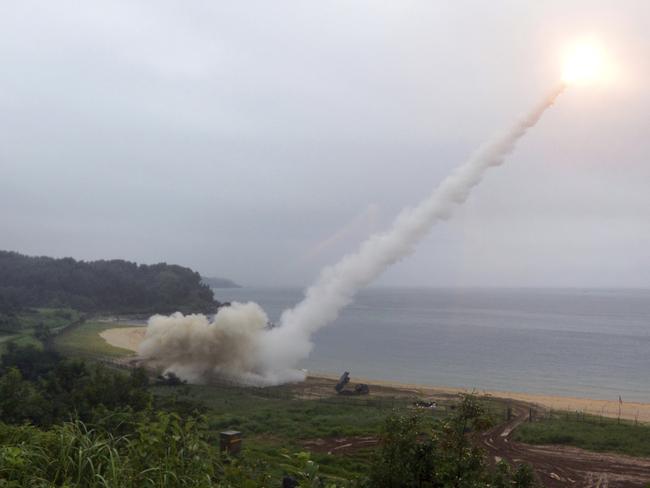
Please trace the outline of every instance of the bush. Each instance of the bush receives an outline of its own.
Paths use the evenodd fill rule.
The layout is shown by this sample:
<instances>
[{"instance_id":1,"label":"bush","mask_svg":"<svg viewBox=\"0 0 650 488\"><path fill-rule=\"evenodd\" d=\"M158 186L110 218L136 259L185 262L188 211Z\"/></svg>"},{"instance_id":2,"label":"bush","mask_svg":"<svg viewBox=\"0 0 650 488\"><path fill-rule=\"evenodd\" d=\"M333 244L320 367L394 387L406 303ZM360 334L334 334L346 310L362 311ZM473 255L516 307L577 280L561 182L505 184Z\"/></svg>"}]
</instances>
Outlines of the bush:
<instances>
[{"instance_id":1,"label":"bush","mask_svg":"<svg viewBox=\"0 0 650 488\"><path fill-rule=\"evenodd\" d=\"M489 427L490 423L480 403L471 395L464 398L452 417L438 424L431 432L421 432L422 415L391 415L387 420L380 438L381 444L372 465L368 488L409 488L440 487L469 488L494 486L505 487L530 488L534 483L534 475L529 467L520 467L513 474L507 465L500 465L494 472L487 468L483 452L472 445L467 435L470 431L483 429Z\"/></svg>"},{"instance_id":2,"label":"bush","mask_svg":"<svg viewBox=\"0 0 650 488\"><path fill-rule=\"evenodd\" d=\"M151 395L146 388L148 381L146 373L141 369L133 369L130 374L112 370L97 364L88 364L79 360L62 359L59 355L50 351L42 351L29 347L12 347L2 359L2 367L0 371L0 413L4 422L16 424L29 422L42 426L47 426L76 417L88 422L103 418L107 411L117 412L127 408L130 412L143 410L151 406Z\"/></svg>"}]
</instances>

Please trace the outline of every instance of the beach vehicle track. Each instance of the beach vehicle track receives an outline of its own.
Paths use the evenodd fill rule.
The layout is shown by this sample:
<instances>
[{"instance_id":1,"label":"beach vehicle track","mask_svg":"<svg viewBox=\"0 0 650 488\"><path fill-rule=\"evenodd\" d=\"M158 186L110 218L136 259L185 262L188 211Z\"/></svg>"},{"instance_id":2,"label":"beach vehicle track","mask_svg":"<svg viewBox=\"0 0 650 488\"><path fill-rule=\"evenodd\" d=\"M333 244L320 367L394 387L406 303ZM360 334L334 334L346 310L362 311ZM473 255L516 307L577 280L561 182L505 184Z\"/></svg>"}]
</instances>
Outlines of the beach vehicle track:
<instances>
[{"instance_id":1,"label":"beach vehicle track","mask_svg":"<svg viewBox=\"0 0 650 488\"><path fill-rule=\"evenodd\" d=\"M550 488L557 488L570 486L578 488L627 488L647 486L650 479L650 459L614 454L593 452L571 447L555 445L541 446L520 443L512 440L512 433L519 426L528 420L530 410L539 411L539 407L523 402L512 402L512 419L479 435L476 440L487 452L491 462L495 464L502 459L512 465L526 463L531 465L543 486Z\"/></svg>"}]
</instances>

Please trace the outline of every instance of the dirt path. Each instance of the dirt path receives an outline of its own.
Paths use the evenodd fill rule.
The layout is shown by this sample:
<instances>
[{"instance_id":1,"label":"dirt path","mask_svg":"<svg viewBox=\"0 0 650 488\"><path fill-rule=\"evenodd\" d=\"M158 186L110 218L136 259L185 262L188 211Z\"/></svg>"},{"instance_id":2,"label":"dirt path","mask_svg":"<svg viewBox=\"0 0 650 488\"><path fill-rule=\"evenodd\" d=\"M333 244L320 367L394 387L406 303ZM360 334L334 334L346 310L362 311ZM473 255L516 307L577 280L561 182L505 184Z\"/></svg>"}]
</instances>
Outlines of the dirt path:
<instances>
[{"instance_id":1,"label":"dirt path","mask_svg":"<svg viewBox=\"0 0 650 488\"><path fill-rule=\"evenodd\" d=\"M513 405L513 416L512 420L480 435L480 442L487 451L491 461L495 463L502 459L512 464L528 463L533 466L534 470L545 487L552 488L566 487L587 488L644 487L650 480L650 459L638 458L620 455L590 452L575 448L563 446L535 446L512 441L512 432L516 427L527 420L529 412L529 405L517 403Z\"/></svg>"}]
</instances>

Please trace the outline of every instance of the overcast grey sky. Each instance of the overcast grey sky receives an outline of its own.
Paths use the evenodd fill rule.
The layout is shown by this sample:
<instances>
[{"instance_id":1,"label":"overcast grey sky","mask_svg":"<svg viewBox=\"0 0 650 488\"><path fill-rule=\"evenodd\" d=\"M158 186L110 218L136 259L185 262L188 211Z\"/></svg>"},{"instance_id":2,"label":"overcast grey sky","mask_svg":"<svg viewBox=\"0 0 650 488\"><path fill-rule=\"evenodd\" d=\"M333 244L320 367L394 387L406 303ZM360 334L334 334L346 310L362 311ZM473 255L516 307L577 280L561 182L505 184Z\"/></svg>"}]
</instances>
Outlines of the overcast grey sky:
<instances>
[{"instance_id":1,"label":"overcast grey sky","mask_svg":"<svg viewBox=\"0 0 650 488\"><path fill-rule=\"evenodd\" d=\"M450 222L439 225L412 257L388 271L380 283L446 286L650 286L650 151L649 36L650 1L623 1L301 1L39 1L23 0L0 5L0 248L28 253L89 259L122 258L147 263L166 261L190 266L207 275L226 276L245 284L307 284L323 265L335 261L370 232L384 229L403 206L415 204L481 143L504 128L555 85L560 75L562 48L577 38L596 37L605 45L619 72L615 84L570 89L525 139L504 167L494 170Z\"/></svg>"}]
</instances>

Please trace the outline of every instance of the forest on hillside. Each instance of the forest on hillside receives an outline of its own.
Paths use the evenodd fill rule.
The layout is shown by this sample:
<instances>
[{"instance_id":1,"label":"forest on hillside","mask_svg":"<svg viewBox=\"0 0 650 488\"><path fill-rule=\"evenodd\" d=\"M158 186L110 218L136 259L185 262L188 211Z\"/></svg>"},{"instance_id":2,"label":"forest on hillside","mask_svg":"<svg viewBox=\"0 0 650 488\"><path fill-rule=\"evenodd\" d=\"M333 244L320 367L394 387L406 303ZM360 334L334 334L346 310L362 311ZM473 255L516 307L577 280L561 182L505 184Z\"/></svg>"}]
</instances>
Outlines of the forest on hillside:
<instances>
[{"instance_id":1,"label":"forest on hillside","mask_svg":"<svg viewBox=\"0 0 650 488\"><path fill-rule=\"evenodd\" d=\"M0 251L0 316L11 316L26 307L49 307L58 308L67 307L88 312L139 313L186 311L199 312L215 311L219 304L215 299L209 286L203 283L200 274L186 267L164 263L146 265L120 260L81 261L70 258L31 257L14 252Z\"/></svg>"}]
</instances>

